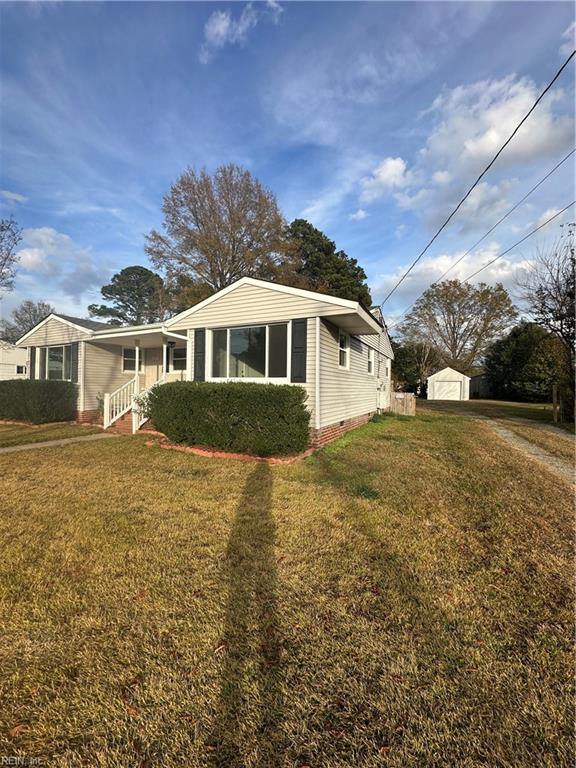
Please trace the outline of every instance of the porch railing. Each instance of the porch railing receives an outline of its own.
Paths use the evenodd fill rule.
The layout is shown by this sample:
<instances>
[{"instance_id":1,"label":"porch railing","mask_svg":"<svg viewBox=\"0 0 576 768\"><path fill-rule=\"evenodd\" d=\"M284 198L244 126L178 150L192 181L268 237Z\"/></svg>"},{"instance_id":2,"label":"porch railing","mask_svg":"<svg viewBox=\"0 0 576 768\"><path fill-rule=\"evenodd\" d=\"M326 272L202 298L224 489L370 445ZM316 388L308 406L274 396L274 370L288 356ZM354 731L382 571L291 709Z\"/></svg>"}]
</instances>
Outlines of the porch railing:
<instances>
[{"instance_id":1,"label":"porch railing","mask_svg":"<svg viewBox=\"0 0 576 768\"><path fill-rule=\"evenodd\" d=\"M111 393L104 394L103 423L104 428L108 428L117 420L131 409L133 404L133 399L137 392L137 378L135 377Z\"/></svg>"},{"instance_id":2,"label":"porch railing","mask_svg":"<svg viewBox=\"0 0 576 768\"><path fill-rule=\"evenodd\" d=\"M144 413L147 396L154 387L164 384L166 381L166 375L164 374L152 385L146 389L141 391L138 395L133 397L132 412L132 434L136 433L140 428L146 422L148 417Z\"/></svg>"}]
</instances>

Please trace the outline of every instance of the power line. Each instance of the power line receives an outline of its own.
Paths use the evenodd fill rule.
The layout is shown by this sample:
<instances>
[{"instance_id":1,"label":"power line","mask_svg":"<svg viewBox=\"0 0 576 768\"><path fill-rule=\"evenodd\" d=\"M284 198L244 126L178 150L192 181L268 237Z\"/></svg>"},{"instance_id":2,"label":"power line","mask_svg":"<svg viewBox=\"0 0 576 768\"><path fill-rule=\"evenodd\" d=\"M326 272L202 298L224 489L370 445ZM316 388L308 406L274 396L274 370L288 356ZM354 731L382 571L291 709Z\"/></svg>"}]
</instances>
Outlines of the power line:
<instances>
[{"instance_id":1,"label":"power line","mask_svg":"<svg viewBox=\"0 0 576 768\"><path fill-rule=\"evenodd\" d=\"M576 204L576 200L572 202L564 208L553 215L518 241L499 254L473 273L464 278L461 282L465 282L478 274L499 259L513 250L537 232L559 216L571 207ZM401 321L400 319L394 323L386 326L390 329L398 325ZM405 315L406 313L413 305L412 303L402 314Z\"/></svg>"},{"instance_id":2,"label":"power line","mask_svg":"<svg viewBox=\"0 0 576 768\"><path fill-rule=\"evenodd\" d=\"M441 282L448 273L456 266L482 242L509 216L538 188L565 162L576 152L576 149L573 149L548 173L519 201L503 216L496 222L491 229L487 232L457 260L443 273L441 277L434 281L434 283Z\"/></svg>"},{"instance_id":3,"label":"power line","mask_svg":"<svg viewBox=\"0 0 576 768\"><path fill-rule=\"evenodd\" d=\"M508 145L532 113L543 98L552 87L575 55L576 50L574 50L556 73L553 78L546 87L540 94L526 114L514 129L509 137L500 148L472 185L461 199L454 210L449 215L435 234L425 247L416 258L404 274L380 304L381 308L384 304L397 289L434 242L458 211L474 189L494 164L503 151Z\"/></svg>"},{"instance_id":4,"label":"power line","mask_svg":"<svg viewBox=\"0 0 576 768\"><path fill-rule=\"evenodd\" d=\"M541 179L505 214L478 240L461 256L438 278L430 285L434 285L442 281L447 274L455 267L481 243L507 218L537 189L563 164L576 152L576 149L573 149L561 160ZM402 313L403 317L413 305L412 302ZM387 327L393 327L401 321L398 321Z\"/></svg>"},{"instance_id":5,"label":"power line","mask_svg":"<svg viewBox=\"0 0 576 768\"><path fill-rule=\"evenodd\" d=\"M478 274L499 259L514 249L534 234L571 207L576 204L576 200L575 200L556 213L540 225L533 230L523 238L507 249L499 254L488 262L483 266L464 279L463 282L465 282Z\"/></svg>"}]
</instances>

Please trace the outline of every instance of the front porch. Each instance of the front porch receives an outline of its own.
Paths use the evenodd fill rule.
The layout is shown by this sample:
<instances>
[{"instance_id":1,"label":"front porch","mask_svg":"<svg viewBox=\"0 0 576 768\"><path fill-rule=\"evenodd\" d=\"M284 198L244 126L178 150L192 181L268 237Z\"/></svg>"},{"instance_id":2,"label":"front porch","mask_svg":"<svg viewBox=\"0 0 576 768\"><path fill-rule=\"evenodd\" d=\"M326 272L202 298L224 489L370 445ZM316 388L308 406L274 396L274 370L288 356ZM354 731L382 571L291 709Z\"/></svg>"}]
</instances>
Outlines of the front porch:
<instances>
[{"instance_id":1,"label":"front porch","mask_svg":"<svg viewBox=\"0 0 576 768\"><path fill-rule=\"evenodd\" d=\"M106 430L121 421L125 424L127 414L131 417L131 433L136 433L145 422L137 401L153 387L168 382L187 379L188 340L185 335L168 332L162 325L148 326L119 329L97 334L97 341L122 348L122 371L126 373L134 371L134 375L118 388L103 395L103 425Z\"/></svg>"}]
</instances>

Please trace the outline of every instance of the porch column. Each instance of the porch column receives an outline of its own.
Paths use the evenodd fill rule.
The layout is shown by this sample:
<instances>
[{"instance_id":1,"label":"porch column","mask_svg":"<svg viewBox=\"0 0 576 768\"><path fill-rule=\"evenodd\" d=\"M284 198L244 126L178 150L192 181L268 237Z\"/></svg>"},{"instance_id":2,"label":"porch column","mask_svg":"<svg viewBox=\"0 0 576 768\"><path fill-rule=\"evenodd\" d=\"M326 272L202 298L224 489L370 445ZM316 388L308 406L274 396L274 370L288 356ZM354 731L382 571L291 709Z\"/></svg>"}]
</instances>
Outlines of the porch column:
<instances>
[{"instance_id":1,"label":"porch column","mask_svg":"<svg viewBox=\"0 0 576 768\"><path fill-rule=\"evenodd\" d=\"M164 339L163 343L163 347L162 368L162 372L163 376L166 376L168 372L167 363L167 343Z\"/></svg>"},{"instance_id":2,"label":"porch column","mask_svg":"<svg viewBox=\"0 0 576 768\"><path fill-rule=\"evenodd\" d=\"M140 389L140 341L136 339L135 344L135 394L138 394Z\"/></svg>"},{"instance_id":3,"label":"porch column","mask_svg":"<svg viewBox=\"0 0 576 768\"><path fill-rule=\"evenodd\" d=\"M186 381L193 381L193 339L192 335L195 331L188 329L187 334L186 351Z\"/></svg>"}]
</instances>

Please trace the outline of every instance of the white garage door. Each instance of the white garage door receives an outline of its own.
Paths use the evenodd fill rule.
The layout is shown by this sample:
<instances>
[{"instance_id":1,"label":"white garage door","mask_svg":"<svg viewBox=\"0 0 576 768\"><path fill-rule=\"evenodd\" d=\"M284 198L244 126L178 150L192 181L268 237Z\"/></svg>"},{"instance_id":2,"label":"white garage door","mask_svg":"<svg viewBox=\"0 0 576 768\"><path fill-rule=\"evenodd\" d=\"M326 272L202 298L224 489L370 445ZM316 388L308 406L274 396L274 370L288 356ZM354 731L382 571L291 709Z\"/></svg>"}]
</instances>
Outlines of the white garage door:
<instances>
[{"instance_id":1,"label":"white garage door","mask_svg":"<svg viewBox=\"0 0 576 768\"><path fill-rule=\"evenodd\" d=\"M434 395L434 399L443 400L461 400L461 382L457 381L437 381L435 384Z\"/></svg>"}]
</instances>

